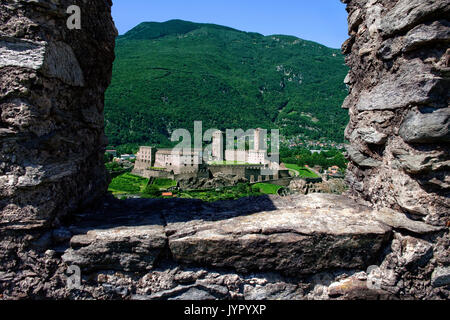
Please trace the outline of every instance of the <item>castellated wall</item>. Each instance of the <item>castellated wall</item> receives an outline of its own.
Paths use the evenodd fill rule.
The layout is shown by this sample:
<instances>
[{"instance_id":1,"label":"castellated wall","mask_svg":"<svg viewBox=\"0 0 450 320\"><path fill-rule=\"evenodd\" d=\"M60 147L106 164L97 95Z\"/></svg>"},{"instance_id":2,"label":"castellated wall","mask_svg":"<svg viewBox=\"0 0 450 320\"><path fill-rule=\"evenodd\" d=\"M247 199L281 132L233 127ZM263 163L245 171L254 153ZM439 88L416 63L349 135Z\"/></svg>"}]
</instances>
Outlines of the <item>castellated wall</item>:
<instances>
[{"instance_id":1,"label":"castellated wall","mask_svg":"<svg viewBox=\"0 0 450 320\"><path fill-rule=\"evenodd\" d=\"M343 48L347 63L351 69L346 79L351 91L343 106L349 109L351 120L344 134L351 144L348 150L349 166L347 178L353 194L369 201L377 207L389 207L406 213L411 217L435 225L445 225L449 220L450 209L449 146L449 95L450 25L449 18L450 2L445 0L380 0L360 1L343 1L348 4L350 38L344 43Z\"/></svg>"},{"instance_id":2,"label":"castellated wall","mask_svg":"<svg viewBox=\"0 0 450 320\"><path fill-rule=\"evenodd\" d=\"M216 175L221 174L232 175L242 177L253 183L258 181L258 179L263 180L267 177L265 176L261 178L261 171L264 166L262 165L215 165L209 166L209 170L210 170L213 176L218 176Z\"/></svg>"},{"instance_id":3,"label":"castellated wall","mask_svg":"<svg viewBox=\"0 0 450 320\"><path fill-rule=\"evenodd\" d=\"M108 180L103 163L104 150L107 143L104 133L104 92L110 81L114 56L114 46L117 33L110 14L111 0L68 0L52 1L48 0L34 1L8 0L0 5L0 221L0 230L32 229L57 224L65 214L92 203L106 192ZM81 8L81 30L69 30L66 25L69 15L65 12L69 6L74 4Z\"/></svg>"}]
</instances>

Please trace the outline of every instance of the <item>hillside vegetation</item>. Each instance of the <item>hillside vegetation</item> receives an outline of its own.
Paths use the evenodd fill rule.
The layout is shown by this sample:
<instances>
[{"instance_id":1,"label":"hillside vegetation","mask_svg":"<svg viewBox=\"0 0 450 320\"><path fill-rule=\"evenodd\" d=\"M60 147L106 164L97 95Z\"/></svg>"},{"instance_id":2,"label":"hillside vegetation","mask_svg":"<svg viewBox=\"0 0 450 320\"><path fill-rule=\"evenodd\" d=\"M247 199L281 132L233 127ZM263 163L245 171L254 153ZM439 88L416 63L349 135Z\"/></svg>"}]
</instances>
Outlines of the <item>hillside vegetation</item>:
<instances>
[{"instance_id":1,"label":"hillside vegetation","mask_svg":"<svg viewBox=\"0 0 450 320\"><path fill-rule=\"evenodd\" d=\"M203 121L204 129L215 128L221 129L280 128L283 136L302 136L313 139L326 138L338 142L343 141L343 132L348 119L347 112L340 108L347 91L343 81L348 70L344 63L344 59L339 50L331 49L316 43L285 35L264 36L260 34L243 32L222 26L174 20L164 23L142 23L124 35L118 37L112 82L106 94L105 116L106 120L106 131L111 145L117 146L129 143L142 144L167 145L172 131L178 128L192 130L194 121Z\"/></svg>"}]
</instances>

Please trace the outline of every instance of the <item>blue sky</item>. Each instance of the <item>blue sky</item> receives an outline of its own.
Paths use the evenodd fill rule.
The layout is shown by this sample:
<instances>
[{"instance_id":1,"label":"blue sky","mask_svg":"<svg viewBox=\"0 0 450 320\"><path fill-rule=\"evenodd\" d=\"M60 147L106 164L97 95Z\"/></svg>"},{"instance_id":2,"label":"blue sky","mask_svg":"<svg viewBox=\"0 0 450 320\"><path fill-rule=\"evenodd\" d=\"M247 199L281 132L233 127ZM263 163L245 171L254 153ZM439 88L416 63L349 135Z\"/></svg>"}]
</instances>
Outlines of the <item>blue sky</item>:
<instances>
[{"instance_id":1,"label":"blue sky","mask_svg":"<svg viewBox=\"0 0 450 320\"><path fill-rule=\"evenodd\" d=\"M311 40L338 49L347 38L347 14L345 10L345 5L338 0L113 0L113 17L120 34L123 34L141 22L151 21L162 22L173 19L181 19L195 22L212 23L232 27L243 31L256 32L266 35L279 34L293 35L306 40Z\"/></svg>"}]
</instances>

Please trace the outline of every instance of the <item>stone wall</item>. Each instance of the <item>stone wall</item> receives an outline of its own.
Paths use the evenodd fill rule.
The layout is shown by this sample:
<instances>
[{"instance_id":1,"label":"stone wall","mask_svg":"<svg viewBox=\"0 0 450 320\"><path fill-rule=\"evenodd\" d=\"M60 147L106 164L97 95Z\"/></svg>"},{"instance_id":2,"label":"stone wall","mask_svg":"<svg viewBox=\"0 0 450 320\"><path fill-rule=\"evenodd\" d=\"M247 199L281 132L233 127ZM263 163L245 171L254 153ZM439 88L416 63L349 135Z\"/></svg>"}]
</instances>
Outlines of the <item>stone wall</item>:
<instances>
[{"instance_id":1,"label":"stone wall","mask_svg":"<svg viewBox=\"0 0 450 320\"><path fill-rule=\"evenodd\" d=\"M156 170L133 170L133 172L132 173L149 179L150 178L159 178L172 179L174 178L174 174L171 173L166 171Z\"/></svg>"},{"instance_id":2,"label":"stone wall","mask_svg":"<svg viewBox=\"0 0 450 320\"><path fill-rule=\"evenodd\" d=\"M348 150L348 156L351 161L347 175L353 194L369 201L377 207L389 207L406 213L415 219L421 219L433 225L445 225L449 220L450 207L449 188L449 125L450 109L448 105L449 98L450 22L445 18L449 16L450 4L447 0L378 0L362 1L346 1L349 14L349 32L351 36L343 45L343 51L347 56L346 61L351 70L346 79L351 91L343 106L349 109L351 120L346 130L346 138L352 143Z\"/></svg>"},{"instance_id":3,"label":"stone wall","mask_svg":"<svg viewBox=\"0 0 450 320\"><path fill-rule=\"evenodd\" d=\"M450 24L448 20L450 9L450 2L445 0L372 0L368 1L348 0L347 5L350 38L342 46L347 63L351 69L345 81L351 91L344 103L344 108L349 108L350 122L344 134L351 144L347 151L350 162L346 177L351 189L351 194L357 198L366 200L374 207L380 209L386 207L403 213L408 220L441 227L444 231L429 234L418 231L403 230L397 226L391 243L387 248L382 261L368 276L378 280L379 287L402 298L426 299L440 297L448 298L450 279L450 241L448 229L450 219L449 174L449 116Z\"/></svg>"},{"instance_id":4,"label":"stone wall","mask_svg":"<svg viewBox=\"0 0 450 320\"><path fill-rule=\"evenodd\" d=\"M34 1L9 0L0 4L0 212L1 251L0 270L17 264L5 261L20 256L15 245L25 248L24 238L30 243L47 228L59 225L65 216L78 209L92 204L106 193L108 180L103 161L104 152L107 141L104 135L104 92L111 78L116 32L110 13L111 0L68 0L52 1L48 0ZM68 7L74 4L81 8L81 30L68 30L66 22L70 15L66 13Z\"/></svg>"},{"instance_id":5,"label":"stone wall","mask_svg":"<svg viewBox=\"0 0 450 320\"><path fill-rule=\"evenodd\" d=\"M261 172L265 165L213 165L208 167L214 177L219 174L235 175L246 179L250 181L253 176L255 182L259 180L257 179L261 176ZM261 178L264 180L264 176Z\"/></svg>"}]
</instances>

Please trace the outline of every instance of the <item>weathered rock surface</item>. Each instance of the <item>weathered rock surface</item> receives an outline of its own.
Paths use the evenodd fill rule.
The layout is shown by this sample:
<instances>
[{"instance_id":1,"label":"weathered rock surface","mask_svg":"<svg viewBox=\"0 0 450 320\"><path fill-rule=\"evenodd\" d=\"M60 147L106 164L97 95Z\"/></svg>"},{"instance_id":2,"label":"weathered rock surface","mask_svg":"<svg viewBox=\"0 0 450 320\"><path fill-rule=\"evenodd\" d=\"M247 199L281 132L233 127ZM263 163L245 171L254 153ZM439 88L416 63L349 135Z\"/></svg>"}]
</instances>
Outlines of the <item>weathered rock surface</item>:
<instances>
[{"instance_id":1,"label":"weathered rock surface","mask_svg":"<svg viewBox=\"0 0 450 320\"><path fill-rule=\"evenodd\" d=\"M450 123L450 108L445 108L443 109L425 109L424 112L414 111L410 111L406 117L399 130L399 134L405 142L412 143L430 143L442 141L443 142L450 142L450 133L449 129Z\"/></svg>"},{"instance_id":2,"label":"weathered rock surface","mask_svg":"<svg viewBox=\"0 0 450 320\"><path fill-rule=\"evenodd\" d=\"M378 256L389 243L391 227L377 220L376 212L344 196L312 194L307 196L297 195L284 198L272 196L210 203L194 200L155 200L133 199L124 201L112 200L101 210L78 215L69 226L55 230L44 238L48 249L42 257L45 267L37 258L36 270L47 270L45 285L40 282L40 276L35 272L28 275L29 282L20 284L20 274L0 272L0 288L5 297L17 296L21 292L28 290L27 295L53 297L91 297L103 299L129 298L138 300L173 299L310 299L319 298L313 291L318 281L314 274L325 273L330 284L337 279L342 279L376 262ZM82 274L82 288L70 291L65 286L65 272L70 265L80 266Z\"/></svg>"},{"instance_id":3,"label":"weathered rock surface","mask_svg":"<svg viewBox=\"0 0 450 320\"><path fill-rule=\"evenodd\" d=\"M374 286L368 285L368 278L366 272L360 272L337 282L332 283L326 290L328 297L343 300L343 299L348 300L363 300L389 300L393 298L389 293L378 288Z\"/></svg>"},{"instance_id":4,"label":"weathered rock surface","mask_svg":"<svg viewBox=\"0 0 450 320\"><path fill-rule=\"evenodd\" d=\"M347 55L346 60L351 69L345 82L351 89L343 107L349 110L351 120L345 133L351 144L347 153L350 161L346 178L353 196L367 200L374 207L379 209L377 220L394 228L394 238L381 264L367 273L368 281L375 283L375 287L406 298L424 299L448 297L448 286L433 288L431 279L434 271L435 279L441 279L439 275L449 264L448 255L449 246L448 223L450 217L448 124L449 106L449 57L450 25L448 19L450 4L447 0L403 0L355 1L347 0L350 39L344 43L342 50ZM346 280L333 290L345 297L341 287L359 288L359 281Z\"/></svg>"},{"instance_id":5,"label":"weathered rock surface","mask_svg":"<svg viewBox=\"0 0 450 320\"><path fill-rule=\"evenodd\" d=\"M365 142L369 144L376 144L376 145L385 143L386 141L387 135L383 133L379 132L374 128L370 127L367 127L363 128L359 128L353 132L355 139L359 138Z\"/></svg>"},{"instance_id":6,"label":"weathered rock surface","mask_svg":"<svg viewBox=\"0 0 450 320\"><path fill-rule=\"evenodd\" d=\"M430 17L437 15L446 16L450 10L450 5L447 1L423 0L400 0L395 2L393 7L391 6L392 9L388 10L381 20L380 25L380 30L383 36L391 36L396 33L398 33L411 28Z\"/></svg>"},{"instance_id":7,"label":"weathered rock surface","mask_svg":"<svg viewBox=\"0 0 450 320\"><path fill-rule=\"evenodd\" d=\"M378 221L375 212L342 196L319 194L312 194L307 196L294 196L287 198L269 198L232 202L223 202L225 208L217 210L217 204L210 205L193 201L182 201L180 209L174 207L177 202L164 202L152 200L141 200L139 214L122 214L114 215L113 224L108 227L108 220L102 222L102 229L97 229L96 223L89 227L87 218L81 227L73 226L69 229L76 235L70 241L70 247L62 257L64 262L77 265L88 271L107 269L119 271L144 271L152 268L156 260L168 249L175 262L214 267L229 268L246 273L252 271L275 271L290 275L309 274L330 269L367 267L376 257L389 238L391 228L385 224ZM157 206L158 211L150 209Z\"/></svg>"},{"instance_id":8,"label":"weathered rock surface","mask_svg":"<svg viewBox=\"0 0 450 320\"><path fill-rule=\"evenodd\" d=\"M0 9L0 273L15 274L15 280L8 285L24 289L16 297L24 297L42 289L43 283L39 278L44 279L54 272L53 266L46 265L45 252L52 240L52 232L49 228L58 227L67 216L85 206L94 204L105 195L108 181L103 159L105 144L103 110L104 92L109 84L111 76L116 32L110 13L111 2L107 0L93 1L76 1L82 11L82 30L69 30L65 24L69 16L65 11L74 1L64 0L57 1L43 0L38 1L10 0L1 2Z\"/></svg>"},{"instance_id":9,"label":"weathered rock surface","mask_svg":"<svg viewBox=\"0 0 450 320\"><path fill-rule=\"evenodd\" d=\"M347 55L346 60L351 69L347 78L350 93L343 106L349 109L351 119L346 131L346 136L351 142L348 152L350 163L347 178L352 193L356 196L365 198L378 207L390 207L414 214L421 212L424 221L443 226L448 222L450 210L448 182L449 171L448 167L449 109L448 103L450 82L448 77L450 29L447 15L450 5L447 0L427 1L366 1L346 1L349 14L350 38L342 48Z\"/></svg>"},{"instance_id":10,"label":"weathered rock surface","mask_svg":"<svg viewBox=\"0 0 450 320\"><path fill-rule=\"evenodd\" d=\"M375 168L381 166L381 162L370 157L365 155L361 152L352 146L349 145L346 147L347 151L347 155L349 159L350 159L355 163L362 167L371 168Z\"/></svg>"},{"instance_id":11,"label":"weathered rock surface","mask_svg":"<svg viewBox=\"0 0 450 320\"><path fill-rule=\"evenodd\" d=\"M306 194L307 192L307 181L303 179L293 179L290 183L288 187L291 190L300 193Z\"/></svg>"},{"instance_id":12,"label":"weathered rock surface","mask_svg":"<svg viewBox=\"0 0 450 320\"><path fill-rule=\"evenodd\" d=\"M111 1L86 1L79 5L83 13L82 31L68 29L65 24L69 16L65 10L74 3L67 0L57 1L30 1L14 0L0 6L0 216L0 230L28 229L51 226L69 213L102 197L106 190L107 178L103 163L103 153L106 143L103 131L103 94L109 84L114 56L114 46L117 33L110 14Z\"/></svg>"},{"instance_id":13,"label":"weathered rock surface","mask_svg":"<svg viewBox=\"0 0 450 320\"><path fill-rule=\"evenodd\" d=\"M433 74L430 66L423 64L418 58L413 60L407 61L400 65L399 70L393 74L386 74L380 79L380 83L370 90L361 92L356 108L359 111L388 110L403 108L413 105L421 105L432 101L432 95L436 92L445 94L443 78L438 77Z\"/></svg>"},{"instance_id":14,"label":"weathered rock surface","mask_svg":"<svg viewBox=\"0 0 450 320\"><path fill-rule=\"evenodd\" d=\"M84 294L98 298L129 298L137 300L183 299L396 299L402 287L397 281L403 276L402 268L427 267L434 252L432 242L394 233L396 241L389 245L392 230L405 230L418 234L435 234L442 229L409 219L403 214L386 209L381 211L373 210L344 196L321 194L312 194L307 196L247 198L236 201L209 203L193 200L128 200L107 205L107 216L96 213L78 216L79 223L71 224L70 233L75 234L62 258L65 264L75 264L81 266L86 279L98 279L86 281L82 290ZM440 284L437 291L445 287L445 272L434 272L434 279L428 270L423 278L430 283ZM379 266L368 267L375 264L384 251L390 249L392 257Z\"/></svg>"},{"instance_id":15,"label":"weathered rock surface","mask_svg":"<svg viewBox=\"0 0 450 320\"><path fill-rule=\"evenodd\" d=\"M148 220L149 226L129 227L120 227L111 229L99 230L89 230L86 235L79 235L72 238L70 242L72 249L68 250L62 257L63 261L69 265L73 264L81 267L85 270L94 269L106 269L124 271L142 270L151 269L156 260L160 255L166 245L166 239L161 221L152 222Z\"/></svg>"},{"instance_id":16,"label":"weathered rock surface","mask_svg":"<svg viewBox=\"0 0 450 320\"><path fill-rule=\"evenodd\" d=\"M330 195L312 194L307 196L289 199L293 202L287 207L278 205L276 211L261 212L212 222L196 215L189 223L179 222L180 217L169 212L166 216L170 250L175 260L179 262L233 268L240 272L257 271L276 271L292 274L309 274L333 268L363 268L375 257L389 237L390 228L376 221L368 208L346 202L344 197ZM337 207L331 208L326 203L335 203Z\"/></svg>"},{"instance_id":17,"label":"weathered rock surface","mask_svg":"<svg viewBox=\"0 0 450 320\"><path fill-rule=\"evenodd\" d=\"M432 283L433 287L437 287L448 286L450 285L450 267L448 266L446 267L442 267L438 266L434 271L432 275Z\"/></svg>"},{"instance_id":18,"label":"weathered rock surface","mask_svg":"<svg viewBox=\"0 0 450 320\"><path fill-rule=\"evenodd\" d=\"M430 172L448 169L449 164L448 155L443 151L415 151L399 148L392 151L394 157L399 160L398 163L398 167L402 169L406 172L410 174L417 174L426 172Z\"/></svg>"},{"instance_id":19,"label":"weathered rock surface","mask_svg":"<svg viewBox=\"0 0 450 320\"><path fill-rule=\"evenodd\" d=\"M450 42L450 23L446 20L440 20L432 23L422 24L409 31L404 40L404 51L411 51L422 46L430 45L434 42L442 42L446 43Z\"/></svg>"},{"instance_id":20,"label":"weathered rock surface","mask_svg":"<svg viewBox=\"0 0 450 320\"><path fill-rule=\"evenodd\" d=\"M375 220L396 229L400 229L419 234L425 234L440 231L445 229L445 227L438 227L432 226L420 221L415 221L408 218L405 214L386 208L385 208L377 212L375 216Z\"/></svg>"}]
</instances>

